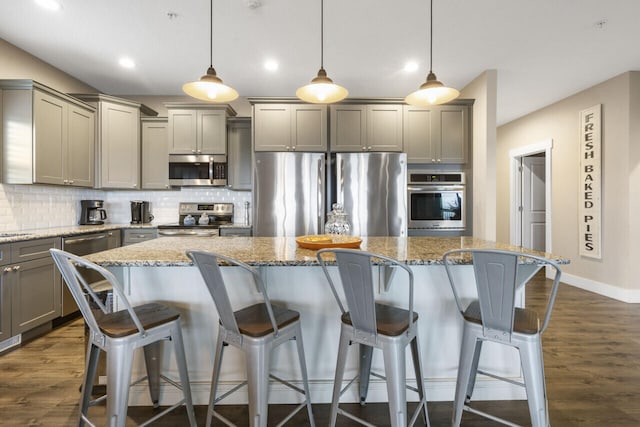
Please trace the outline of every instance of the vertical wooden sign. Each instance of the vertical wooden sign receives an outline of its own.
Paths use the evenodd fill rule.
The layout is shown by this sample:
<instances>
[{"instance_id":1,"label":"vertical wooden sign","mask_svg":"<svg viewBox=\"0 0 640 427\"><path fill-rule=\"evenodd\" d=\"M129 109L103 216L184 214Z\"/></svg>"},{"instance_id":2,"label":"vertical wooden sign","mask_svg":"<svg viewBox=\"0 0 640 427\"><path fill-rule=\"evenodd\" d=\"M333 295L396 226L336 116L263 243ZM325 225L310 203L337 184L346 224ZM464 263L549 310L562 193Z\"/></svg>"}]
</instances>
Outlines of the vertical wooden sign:
<instances>
[{"instance_id":1,"label":"vertical wooden sign","mask_svg":"<svg viewBox=\"0 0 640 427\"><path fill-rule=\"evenodd\" d=\"M579 255L600 259L601 255L601 127L601 103L580 112L580 150L579 209Z\"/></svg>"}]
</instances>

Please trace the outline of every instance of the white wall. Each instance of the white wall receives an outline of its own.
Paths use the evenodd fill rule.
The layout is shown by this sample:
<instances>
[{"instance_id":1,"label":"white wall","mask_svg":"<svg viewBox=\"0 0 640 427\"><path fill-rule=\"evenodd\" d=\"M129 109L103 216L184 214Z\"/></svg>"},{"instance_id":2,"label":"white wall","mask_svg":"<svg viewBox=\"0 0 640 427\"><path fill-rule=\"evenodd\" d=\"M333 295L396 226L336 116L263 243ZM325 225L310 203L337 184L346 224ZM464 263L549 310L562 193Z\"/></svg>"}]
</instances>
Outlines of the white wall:
<instances>
[{"instance_id":1,"label":"white wall","mask_svg":"<svg viewBox=\"0 0 640 427\"><path fill-rule=\"evenodd\" d=\"M553 139L552 176L552 252L568 257L572 263L563 268L565 282L625 301L640 301L640 283L635 278L636 274L633 265L637 260L630 254L638 254L637 243L640 238L639 227L635 223L638 216L640 182L638 137L640 136L638 121L640 109L640 72L627 72L498 128L498 141L496 157L497 179L497 219L497 240L509 242L509 150L549 139ZM579 256L578 249L578 194L580 190L579 175L579 112L596 104L602 105L602 260Z\"/></svg>"},{"instance_id":2,"label":"white wall","mask_svg":"<svg viewBox=\"0 0 640 427\"><path fill-rule=\"evenodd\" d=\"M496 240L496 179L495 168L496 134L497 77L497 70L487 70L462 89L460 97L475 99L473 107L472 145L471 150L473 172L472 189L473 213L473 236L489 240Z\"/></svg>"}]
</instances>

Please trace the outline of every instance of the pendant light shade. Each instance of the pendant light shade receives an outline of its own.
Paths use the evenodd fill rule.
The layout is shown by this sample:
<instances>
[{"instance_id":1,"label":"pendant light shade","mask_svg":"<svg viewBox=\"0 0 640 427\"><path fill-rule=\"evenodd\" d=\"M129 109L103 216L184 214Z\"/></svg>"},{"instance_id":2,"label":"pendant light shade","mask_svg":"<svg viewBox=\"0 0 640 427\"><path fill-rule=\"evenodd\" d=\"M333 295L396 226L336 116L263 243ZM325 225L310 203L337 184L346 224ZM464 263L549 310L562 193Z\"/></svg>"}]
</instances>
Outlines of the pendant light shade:
<instances>
[{"instance_id":1,"label":"pendant light shade","mask_svg":"<svg viewBox=\"0 0 640 427\"><path fill-rule=\"evenodd\" d=\"M237 91L229 86L225 85L222 80L218 77L212 64L213 48L213 0L210 0L210 65L205 75L200 78L200 80L184 84L182 88L185 93L190 96L197 99L212 102L229 102L237 99L239 95Z\"/></svg>"},{"instance_id":2,"label":"pendant light shade","mask_svg":"<svg viewBox=\"0 0 640 427\"><path fill-rule=\"evenodd\" d=\"M296 96L304 102L325 104L337 102L342 100L347 97L348 91L343 87L334 83L327 75L323 65L323 32L324 0L321 0L321 65L316 77L312 79L310 84L300 87L296 92Z\"/></svg>"},{"instance_id":3,"label":"pendant light shade","mask_svg":"<svg viewBox=\"0 0 640 427\"><path fill-rule=\"evenodd\" d=\"M433 44L433 0L430 0L430 68L425 82L414 92L408 95L405 99L405 103L416 106L425 106L436 105L446 103L455 99L459 96L459 90L445 86L442 82L438 81L436 76L432 70Z\"/></svg>"}]
</instances>

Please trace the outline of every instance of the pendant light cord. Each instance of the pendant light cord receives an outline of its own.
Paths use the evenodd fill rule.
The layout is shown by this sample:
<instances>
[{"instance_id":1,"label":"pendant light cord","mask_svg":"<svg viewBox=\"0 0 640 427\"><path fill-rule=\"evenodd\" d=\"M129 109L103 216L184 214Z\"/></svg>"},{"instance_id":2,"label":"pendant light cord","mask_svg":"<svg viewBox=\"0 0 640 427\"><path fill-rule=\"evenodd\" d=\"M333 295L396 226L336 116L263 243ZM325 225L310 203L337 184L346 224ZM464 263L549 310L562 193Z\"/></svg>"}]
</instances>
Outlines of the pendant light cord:
<instances>
[{"instance_id":1,"label":"pendant light cord","mask_svg":"<svg viewBox=\"0 0 640 427\"><path fill-rule=\"evenodd\" d=\"M324 31L324 0L321 0L321 69L323 69L323 51Z\"/></svg>"},{"instance_id":2,"label":"pendant light cord","mask_svg":"<svg viewBox=\"0 0 640 427\"><path fill-rule=\"evenodd\" d=\"M213 68L212 62L213 50L213 0L210 0L210 68Z\"/></svg>"},{"instance_id":3,"label":"pendant light cord","mask_svg":"<svg viewBox=\"0 0 640 427\"><path fill-rule=\"evenodd\" d=\"M430 73L432 73L432 67L433 47L433 0L430 0Z\"/></svg>"}]
</instances>

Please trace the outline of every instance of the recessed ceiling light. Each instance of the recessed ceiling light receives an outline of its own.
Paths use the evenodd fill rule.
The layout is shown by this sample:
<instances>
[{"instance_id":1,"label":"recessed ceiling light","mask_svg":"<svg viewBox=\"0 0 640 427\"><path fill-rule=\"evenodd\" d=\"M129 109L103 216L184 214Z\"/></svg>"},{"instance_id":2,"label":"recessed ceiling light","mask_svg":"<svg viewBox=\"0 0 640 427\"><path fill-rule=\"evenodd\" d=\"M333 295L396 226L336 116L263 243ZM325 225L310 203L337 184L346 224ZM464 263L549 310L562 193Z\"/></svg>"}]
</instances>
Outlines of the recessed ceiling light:
<instances>
[{"instance_id":1,"label":"recessed ceiling light","mask_svg":"<svg viewBox=\"0 0 640 427\"><path fill-rule=\"evenodd\" d=\"M119 59L119 65L124 68L131 69L135 68L135 63L131 58L125 57L123 57Z\"/></svg>"},{"instance_id":2,"label":"recessed ceiling light","mask_svg":"<svg viewBox=\"0 0 640 427\"><path fill-rule=\"evenodd\" d=\"M414 72L418 70L418 64L414 61L410 61L405 64L404 69L405 72Z\"/></svg>"},{"instance_id":3,"label":"recessed ceiling light","mask_svg":"<svg viewBox=\"0 0 640 427\"><path fill-rule=\"evenodd\" d=\"M274 60L266 60L264 64L264 68L269 71L271 71L273 72L278 70L279 66L278 62Z\"/></svg>"},{"instance_id":4,"label":"recessed ceiling light","mask_svg":"<svg viewBox=\"0 0 640 427\"><path fill-rule=\"evenodd\" d=\"M61 5L59 1L55 0L35 0L35 3L39 6L48 10L56 11L60 9Z\"/></svg>"}]
</instances>

